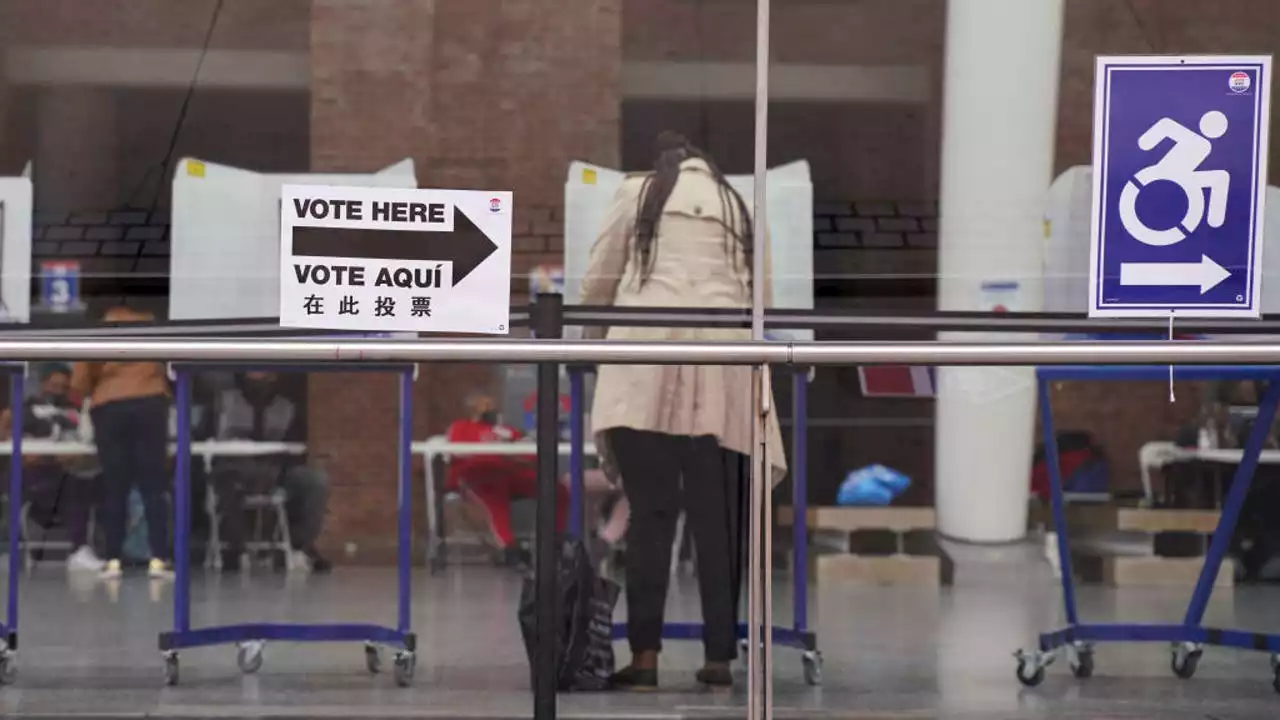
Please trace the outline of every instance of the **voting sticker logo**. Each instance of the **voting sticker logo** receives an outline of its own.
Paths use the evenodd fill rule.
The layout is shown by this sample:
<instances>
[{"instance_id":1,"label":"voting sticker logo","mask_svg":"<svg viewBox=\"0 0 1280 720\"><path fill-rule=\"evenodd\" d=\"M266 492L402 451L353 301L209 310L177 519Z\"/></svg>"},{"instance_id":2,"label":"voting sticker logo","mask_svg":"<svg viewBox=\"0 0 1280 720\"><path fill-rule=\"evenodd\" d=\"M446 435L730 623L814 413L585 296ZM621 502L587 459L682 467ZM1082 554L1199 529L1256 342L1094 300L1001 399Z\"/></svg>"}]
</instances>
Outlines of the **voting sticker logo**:
<instances>
[{"instance_id":1,"label":"voting sticker logo","mask_svg":"<svg viewBox=\"0 0 1280 720\"><path fill-rule=\"evenodd\" d=\"M500 213L502 210L502 204L501 199L495 197L490 200L489 205L491 213Z\"/></svg>"},{"instance_id":2,"label":"voting sticker logo","mask_svg":"<svg viewBox=\"0 0 1280 720\"><path fill-rule=\"evenodd\" d=\"M1229 81L1229 87L1233 93L1242 94L1248 91L1251 87L1252 81L1249 75L1242 71L1237 71L1230 76Z\"/></svg>"}]
</instances>

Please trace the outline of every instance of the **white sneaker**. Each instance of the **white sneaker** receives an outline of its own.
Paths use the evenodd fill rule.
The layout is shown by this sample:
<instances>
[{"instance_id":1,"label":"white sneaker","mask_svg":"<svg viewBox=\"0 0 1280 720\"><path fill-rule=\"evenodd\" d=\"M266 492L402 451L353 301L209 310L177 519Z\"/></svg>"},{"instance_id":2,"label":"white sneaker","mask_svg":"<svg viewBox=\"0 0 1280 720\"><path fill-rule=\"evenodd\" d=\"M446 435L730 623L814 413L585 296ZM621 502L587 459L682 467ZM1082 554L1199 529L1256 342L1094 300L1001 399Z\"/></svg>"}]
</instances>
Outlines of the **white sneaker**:
<instances>
[{"instance_id":1,"label":"white sneaker","mask_svg":"<svg viewBox=\"0 0 1280 720\"><path fill-rule=\"evenodd\" d=\"M116 559L110 559L104 566L99 573L99 578L105 580L119 579L122 575L122 568L120 560Z\"/></svg>"},{"instance_id":2,"label":"white sneaker","mask_svg":"<svg viewBox=\"0 0 1280 720\"><path fill-rule=\"evenodd\" d=\"M300 550L291 550L289 556L287 567L289 571L311 572L311 559L306 553Z\"/></svg>"},{"instance_id":3,"label":"white sneaker","mask_svg":"<svg viewBox=\"0 0 1280 720\"><path fill-rule=\"evenodd\" d=\"M153 579L164 580L169 580L174 578L174 573L170 563L156 558L152 558L149 563L148 570L148 576Z\"/></svg>"},{"instance_id":4,"label":"white sneaker","mask_svg":"<svg viewBox=\"0 0 1280 720\"><path fill-rule=\"evenodd\" d=\"M96 555L91 547L87 546L81 546L67 558L67 570L73 572L100 572L104 569L105 563Z\"/></svg>"}]
</instances>

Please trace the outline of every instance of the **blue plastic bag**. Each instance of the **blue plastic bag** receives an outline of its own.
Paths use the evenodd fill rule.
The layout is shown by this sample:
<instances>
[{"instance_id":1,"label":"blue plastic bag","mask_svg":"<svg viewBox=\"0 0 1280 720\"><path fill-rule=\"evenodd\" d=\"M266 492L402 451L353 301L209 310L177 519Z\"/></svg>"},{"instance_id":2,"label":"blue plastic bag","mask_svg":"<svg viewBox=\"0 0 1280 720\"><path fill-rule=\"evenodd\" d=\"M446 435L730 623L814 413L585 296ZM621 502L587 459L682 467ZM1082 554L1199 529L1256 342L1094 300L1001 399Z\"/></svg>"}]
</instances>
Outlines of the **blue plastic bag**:
<instances>
[{"instance_id":1,"label":"blue plastic bag","mask_svg":"<svg viewBox=\"0 0 1280 720\"><path fill-rule=\"evenodd\" d=\"M911 479L902 473L879 464L869 466L850 472L840 487L837 497L837 504L847 506L885 506L911 486Z\"/></svg>"}]
</instances>

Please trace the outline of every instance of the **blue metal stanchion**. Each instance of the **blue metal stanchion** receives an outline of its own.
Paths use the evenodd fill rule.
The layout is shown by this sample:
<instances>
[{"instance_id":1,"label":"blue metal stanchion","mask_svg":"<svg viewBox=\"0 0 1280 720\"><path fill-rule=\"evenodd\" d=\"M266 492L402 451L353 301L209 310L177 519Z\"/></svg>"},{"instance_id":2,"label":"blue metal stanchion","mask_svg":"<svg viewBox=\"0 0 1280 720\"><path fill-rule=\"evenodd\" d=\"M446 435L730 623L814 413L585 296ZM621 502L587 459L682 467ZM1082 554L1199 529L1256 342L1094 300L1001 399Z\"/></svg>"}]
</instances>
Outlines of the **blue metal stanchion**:
<instances>
[{"instance_id":1,"label":"blue metal stanchion","mask_svg":"<svg viewBox=\"0 0 1280 720\"><path fill-rule=\"evenodd\" d=\"M413 395L414 369L400 373L399 380L398 494L398 616L397 632L403 636L409 635L411 628L411 609L412 587L411 567L412 559L412 511L413 499L411 483L412 461Z\"/></svg>"},{"instance_id":2,"label":"blue metal stanchion","mask_svg":"<svg viewBox=\"0 0 1280 720\"><path fill-rule=\"evenodd\" d=\"M1057 381L1169 380L1168 366L1097 367L1093 366L1065 366L1039 369L1037 375L1042 423L1050 483L1052 513L1057 532L1066 628L1039 635L1038 651L1019 651L1017 677L1024 685L1036 686L1044 679L1044 671L1065 650L1076 677L1089 677L1093 671L1093 644L1099 642L1172 642L1171 669L1181 678L1192 678L1205 645L1272 652L1273 686L1280 693L1280 635L1202 627L1203 617L1253 479L1261 453L1280 406L1280 366L1200 366L1174 367L1175 380L1264 380L1267 385L1228 494L1182 624L1081 624L1078 617L1066 516L1051 403L1050 383Z\"/></svg>"},{"instance_id":3,"label":"blue metal stanchion","mask_svg":"<svg viewBox=\"0 0 1280 720\"><path fill-rule=\"evenodd\" d=\"M771 633L773 642L778 645L802 650L805 679L811 685L821 684L822 657L817 647L816 635L807 628L807 399L808 369L796 371L793 381L793 405L795 413L793 420L792 451L793 502L795 509L793 560L794 575L793 602L793 625L789 627L773 627ZM665 623L663 629L662 638L672 640L698 641L702 639L703 627L702 623ZM571 461L574 456L581 456L583 438L582 433L573 433L571 437ZM572 423L579 426L582 422L582 403L571 402ZM620 640L627 638L627 623L614 623L613 638ZM580 503L582 484L576 479L572 486L574 501ZM741 622L738 627L739 642L745 643L748 636L748 626Z\"/></svg>"},{"instance_id":4,"label":"blue metal stanchion","mask_svg":"<svg viewBox=\"0 0 1280 720\"><path fill-rule=\"evenodd\" d=\"M159 634L159 645L165 664L166 684L173 685L179 681L179 649L233 643L239 646L237 658L241 670L246 673L256 672L261 667L264 642L273 640L313 642L364 641L366 665L370 672L378 672L382 664L378 646L395 647L394 673L397 684L407 687L412 681L416 664L416 636L411 630L411 542L412 522L411 461L413 368L402 365L386 366L269 366L265 369L307 372L395 372L399 374L398 491L398 581L397 623L395 629L372 624L326 624L254 623L195 629L190 628L190 538L191 373L200 369L214 369L218 366L175 366L177 424L175 497L175 555L174 630ZM235 365L237 370L253 369Z\"/></svg>"},{"instance_id":5,"label":"blue metal stanchion","mask_svg":"<svg viewBox=\"0 0 1280 720\"><path fill-rule=\"evenodd\" d=\"M12 451L10 457L10 477L8 507L8 534L9 556L7 579L7 614L5 623L0 626L0 683L7 684L13 681L16 675L17 663L19 612L19 580L23 557L21 549L21 510L23 502L23 477L22 444L25 414L25 365L3 365L0 370L9 374L9 389L12 420Z\"/></svg>"}]
</instances>

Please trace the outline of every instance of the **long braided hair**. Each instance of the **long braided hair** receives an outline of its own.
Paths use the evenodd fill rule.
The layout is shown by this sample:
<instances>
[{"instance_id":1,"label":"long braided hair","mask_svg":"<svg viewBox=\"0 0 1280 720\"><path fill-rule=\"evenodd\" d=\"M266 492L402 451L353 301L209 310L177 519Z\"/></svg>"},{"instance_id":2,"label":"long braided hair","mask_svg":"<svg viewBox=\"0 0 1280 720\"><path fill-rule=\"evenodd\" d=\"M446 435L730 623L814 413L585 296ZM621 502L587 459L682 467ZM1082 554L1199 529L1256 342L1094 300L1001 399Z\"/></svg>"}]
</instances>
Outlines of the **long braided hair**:
<instances>
[{"instance_id":1,"label":"long braided hair","mask_svg":"<svg viewBox=\"0 0 1280 720\"><path fill-rule=\"evenodd\" d=\"M656 260L659 229L664 209L680 176L682 162L691 159L700 159L706 163L718 185L721 204L719 220L724 229L725 252L737 270L734 242L741 248L745 262L748 289L750 288L754 232L753 221L742 196L728 183L727 179L709 155L692 145L683 135L668 130L659 135L656 142L657 158L653 173L647 176L640 191L634 233L633 249L639 268L639 281L641 288L647 282Z\"/></svg>"}]
</instances>

